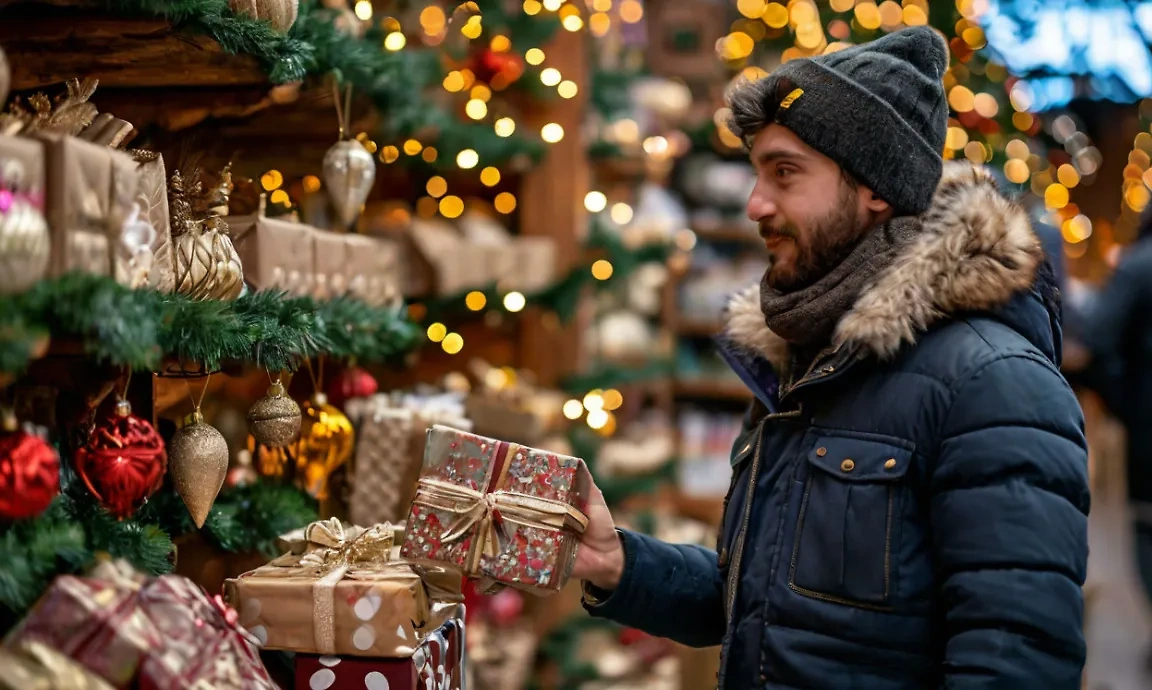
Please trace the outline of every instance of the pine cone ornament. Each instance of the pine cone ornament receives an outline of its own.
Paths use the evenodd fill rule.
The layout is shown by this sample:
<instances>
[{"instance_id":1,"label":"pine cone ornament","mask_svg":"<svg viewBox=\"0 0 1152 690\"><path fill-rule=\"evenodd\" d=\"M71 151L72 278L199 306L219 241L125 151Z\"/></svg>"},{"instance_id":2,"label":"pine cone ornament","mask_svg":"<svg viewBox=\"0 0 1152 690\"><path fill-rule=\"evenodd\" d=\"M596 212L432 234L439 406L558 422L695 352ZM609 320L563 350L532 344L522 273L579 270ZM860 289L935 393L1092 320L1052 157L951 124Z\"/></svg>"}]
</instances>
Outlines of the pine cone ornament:
<instances>
[{"instance_id":1,"label":"pine cone ornament","mask_svg":"<svg viewBox=\"0 0 1152 690\"><path fill-rule=\"evenodd\" d=\"M198 178L188 182L177 170L171 177L169 184L169 204L172 222L175 268L175 291L195 299L209 299L230 300L239 296L243 288L243 274L241 261L226 231L228 226L217 217L202 219L195 217L193 201L202 194L202 184Z\"/></svg>"}]
</instances>

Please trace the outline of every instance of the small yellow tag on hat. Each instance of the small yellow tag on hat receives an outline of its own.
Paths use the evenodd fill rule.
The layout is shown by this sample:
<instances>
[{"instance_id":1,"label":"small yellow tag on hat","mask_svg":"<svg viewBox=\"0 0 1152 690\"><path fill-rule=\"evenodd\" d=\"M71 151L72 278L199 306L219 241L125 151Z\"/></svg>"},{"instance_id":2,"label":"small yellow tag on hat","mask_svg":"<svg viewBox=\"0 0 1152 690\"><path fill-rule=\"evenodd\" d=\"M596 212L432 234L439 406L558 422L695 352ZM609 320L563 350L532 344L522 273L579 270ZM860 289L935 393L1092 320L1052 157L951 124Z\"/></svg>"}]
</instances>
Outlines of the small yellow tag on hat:
<instances>
[{"instance_id":1,"label":"small yellow tag on hat","mask_svg":"<svg viewBox=\"0 0 1152 690\"><path fill-rule=\"evenodd\" d=\"M781 102L779 108L782 109L787 109L805 92L800 88L796 88L787 95Z\"/></svg>"}]
</instances>

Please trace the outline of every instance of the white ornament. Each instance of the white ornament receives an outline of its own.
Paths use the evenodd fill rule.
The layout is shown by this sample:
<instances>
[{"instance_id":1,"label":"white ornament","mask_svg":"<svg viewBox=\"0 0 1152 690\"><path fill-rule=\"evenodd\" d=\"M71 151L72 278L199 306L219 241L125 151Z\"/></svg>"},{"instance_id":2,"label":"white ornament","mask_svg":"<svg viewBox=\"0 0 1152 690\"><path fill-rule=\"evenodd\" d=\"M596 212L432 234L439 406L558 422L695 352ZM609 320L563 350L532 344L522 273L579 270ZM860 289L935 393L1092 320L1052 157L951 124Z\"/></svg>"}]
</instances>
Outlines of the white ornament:
<instances>
[{"instance_id":1,"label":"white ornament","mask_svg":"<svg viewBox=\"0 0 1152 690\"><path fill-rule=\"evenodd\" d=\"M318 660L321 665L328 667L334 667L338 665L341 661L340 657L332 656L321 656Z\"/></svg>"},{"instance_id":2,"label":"white ornament","mask_svg":"<svg viewBox=\"0 0 1152 690\"><path fill-rule=\"evenodd\" d=\"M371 154L357 140L342 140L331 147L324 156L323 165L324 182L332 203L345 227L350 227L356 220L372 188L375 178L375 161Z\"/></svg>"}]
</instances>

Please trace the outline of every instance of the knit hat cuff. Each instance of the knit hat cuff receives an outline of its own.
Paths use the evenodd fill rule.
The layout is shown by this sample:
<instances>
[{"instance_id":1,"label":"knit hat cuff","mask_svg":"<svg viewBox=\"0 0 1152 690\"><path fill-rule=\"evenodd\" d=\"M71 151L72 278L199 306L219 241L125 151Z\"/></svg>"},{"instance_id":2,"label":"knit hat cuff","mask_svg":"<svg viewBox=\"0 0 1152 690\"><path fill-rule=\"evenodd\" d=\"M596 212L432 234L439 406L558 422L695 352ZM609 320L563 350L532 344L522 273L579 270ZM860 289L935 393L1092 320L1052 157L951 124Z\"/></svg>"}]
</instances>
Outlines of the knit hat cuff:
<instances>
[{"instance_id":1,"label":"knit hat cuff","mask_svg":"<svg viewBox=\"0 0 1152 690\"><path fill-rule=\"evenodd\" d=\"M801 59L788 62L775 73L786 77L804 93L778 109L775 121L793 132L808 145L836 162L901 213L920 214L928 208L942 173L942 156L885 101L847 77L812 60Z\"/></svg>"}]
</instances>

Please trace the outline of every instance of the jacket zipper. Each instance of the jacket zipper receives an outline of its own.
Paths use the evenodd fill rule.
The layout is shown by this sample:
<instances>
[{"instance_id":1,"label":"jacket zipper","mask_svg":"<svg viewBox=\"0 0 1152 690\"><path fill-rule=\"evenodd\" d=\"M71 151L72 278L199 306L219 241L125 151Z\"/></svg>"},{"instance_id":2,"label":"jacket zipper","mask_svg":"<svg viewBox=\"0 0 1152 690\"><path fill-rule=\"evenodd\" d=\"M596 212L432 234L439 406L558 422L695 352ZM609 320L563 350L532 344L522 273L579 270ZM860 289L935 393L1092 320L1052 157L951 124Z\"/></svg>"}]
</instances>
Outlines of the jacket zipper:
<instances>
[{"instance_id":1,"label":"jacket zipper","mask_svg":"<svg viewBox=\"0 0 1152 690\"><path fill-rule=\"evenodd\" d=\"M731 558L727 583L728 597L726 604L727 621L731 623L739 578L740 567L744 546L745 538L750 521L755 486L757 481L760 463L760 450L767 419L761 421L753 454L743 518Z\"/></svg>"}]
</instances>

